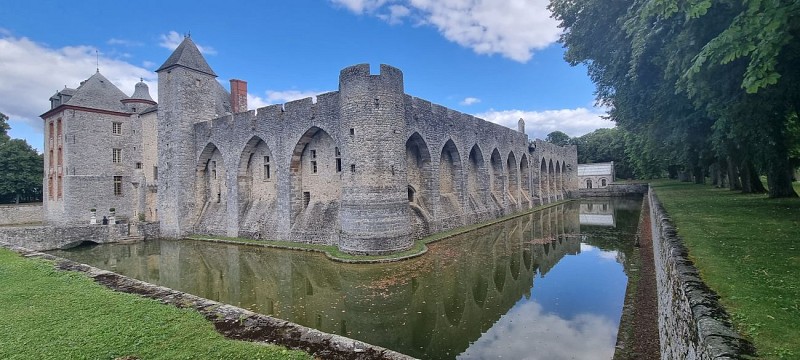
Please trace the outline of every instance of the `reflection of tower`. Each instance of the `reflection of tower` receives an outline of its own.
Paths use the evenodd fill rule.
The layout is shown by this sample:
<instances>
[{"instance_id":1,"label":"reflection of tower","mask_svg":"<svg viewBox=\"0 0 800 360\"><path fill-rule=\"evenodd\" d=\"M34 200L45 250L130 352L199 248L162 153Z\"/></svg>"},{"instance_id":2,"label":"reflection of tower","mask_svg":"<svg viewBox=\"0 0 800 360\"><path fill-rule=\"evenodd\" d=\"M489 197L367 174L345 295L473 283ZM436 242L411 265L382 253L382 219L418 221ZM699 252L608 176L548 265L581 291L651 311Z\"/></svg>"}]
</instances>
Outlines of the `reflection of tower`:
<instances>
[{"instance_id":1,"label":"reflection of tower","mask_svg":"<svg viewBox=\"0 0 800 360\"><path fill-rule=\"evenodd\" d=\"M339 247L344 251L354 253L377 253L394 251L411 247L411 242L408 212L408 199L405 160L405 113L403 79L401 70L382 64L379 75L371 75L368 63L345 68L341 71L339 88L340 100L340 116L345 148L349 163L345 167L342 184L342 198L340 214L341 230Z\"/></svg>"}]
</instances>

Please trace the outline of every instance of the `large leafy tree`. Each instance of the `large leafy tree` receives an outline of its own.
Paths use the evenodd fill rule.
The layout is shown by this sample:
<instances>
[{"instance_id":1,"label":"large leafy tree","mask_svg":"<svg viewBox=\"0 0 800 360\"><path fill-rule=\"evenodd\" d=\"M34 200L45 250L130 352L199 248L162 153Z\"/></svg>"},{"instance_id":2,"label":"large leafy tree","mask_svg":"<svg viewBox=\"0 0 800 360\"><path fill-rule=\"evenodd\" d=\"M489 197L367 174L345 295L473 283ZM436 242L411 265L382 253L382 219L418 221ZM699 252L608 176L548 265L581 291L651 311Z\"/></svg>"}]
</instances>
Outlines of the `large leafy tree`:
<instances>
[{"instance_id":1,"label":"large leafy tree","mask_svg":"<svg viewBox=\"0 0 800 360\"><path fill-rule=\"evenodd\" d=\"M566 134L560 131L553 131L547 135L545 141L552 143L556 145L563 146L569 144L570 140L570 137Z\"/></svg>"},{"instance_id":2,"label":"large leafy tree","mask_svg":"<svg viewBox=\"0 0 800 360\"><path fill-rule=\"evenodd\" d=\"M42 194L43 164L43 157L25 141L21 139L10 139L7 132L10 128L6 122L7 116L0 112L0 203L5 203L41 200Z\"/></svg>"},{"instance_id":3,"label":"large leafy tree","mask_svg":"<svg viewBox=\"0 0 800 360\"><path fill-rule=\"evenodd\" d=\"M552 0L550 8L565 30L561 40L567 47L565 59L572 64L585 63L596 86L598 102L612 108L608 116L629 134L628 154L636 174L657 173L652 164L681 170L685 177L702 182L709 168L718 176L728 173L730 187L748 191L758 191L757 169L761 169L768 174L770 197L797 196L791 187L792 164L799 162L793 152L798 146L795 122L800 90L795 84L800 80L800 41L792 41L800 32L800 2L784 0L774 1L640 0Z\"/></svg>"}]
</instances>

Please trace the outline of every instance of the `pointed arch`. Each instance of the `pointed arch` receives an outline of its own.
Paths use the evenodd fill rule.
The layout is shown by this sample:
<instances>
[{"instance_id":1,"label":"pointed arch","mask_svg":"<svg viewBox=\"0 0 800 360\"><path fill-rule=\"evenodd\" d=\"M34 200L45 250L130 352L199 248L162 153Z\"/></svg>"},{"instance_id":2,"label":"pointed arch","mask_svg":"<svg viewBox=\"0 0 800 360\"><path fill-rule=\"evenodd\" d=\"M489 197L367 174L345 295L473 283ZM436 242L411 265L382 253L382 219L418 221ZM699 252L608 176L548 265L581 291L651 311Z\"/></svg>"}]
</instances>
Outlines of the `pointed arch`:
<instances>
[{"instance_id":1,"label":"pointed arch","mask_svg":"<svg viewBox=\"0 0 800 360\"><path fill-rule=\"evenodd\" d=\"M509 200L510 204L518 204L520 197L520 191L519 170L517 165L517 161L513 151L510 151L507 158L506 167L506 175L508 179L508 188L507 193Z\"/></svg>"},{"instance_id":2,"label":"pointed arch","mask_svg":"<svg viewBox=\"0 0 800 360\"><path fill-rule=\"evenodd\" d=\"M498 208L502 208L502 201L503 197L505 180L504 176L502 156L497 148L495 148L492 153L490 159L491 170L490 173L490 185L491 195L494 200L495 204Z\"/></svg>"},{"instance_id":3,"label":"pointed arch","mask_svg":"<svg viewBox=\"0 0 800 360\"><path fill-rule=\"evenodd\" d=\"M469 154L467 168L467 197L470 208L474 211L481 211L486 205L486 195L489 190L488 178L488 174L483 153L479 145L475 144L471 149Z\"/></svg>"},{"instance_id":4,"label":"pointed arch","mask_svg":"<svg viewBox=\"0 0 800 360\"><path fill-rule=\"evenodd\" d=\"M341 193L341 168L336 166L336 159L341 150L338 143L332 138L330 134L321 128L314 126L305 131L297 141L291 155L289 166L289 174L291 187L290 204L292 212L290 218L292 237L308 242L332 244L338 241L334 234L339 227L339 213Z\"/></svg>"},{"instance_id":5,"label":"pointed arch","mask_svg":"<svg viewBox=\"0 0 800 360\"><path fill-rule=\"evenodd\" d=\"M253 136L245 145L240 155L237 176L240 231L251 237L261 237L267 226L271 226L275 221L270 221L274 216L276 210L277 192L276 161L269 146L259 136Z\"/></svg>"},{"instance_id":6,"label":"pointed arch","mask_svg":"<svg viewBox=\"0 0 800 360\"><path fill-rule=\"evenodd\" d=\"M431 155L427 143L424 139L418 132L414 132L406 141L406 157L407 179L409 187L414 190L414 194L413 199L409 197L409 202L415 204L425 211L430 212L430 202L432 193L433 175L433 170L431 162ZM412 224L422 220L413 215Z\"/></svg>"},{"instance_id":7,"label":"pointed arch","mask_svg":"<svg viewBox=\"0 0 800 360\"><path fill-rule=\"evenodd\" d=\"M441 149L439 161L439 184L440 206L452 212L456 212L461 213L461 207L462 181L462 167L460 153L452 139L449 139Z\"/></svg>"},{"instance_id":8,"label":"pointed arch","mask_svg":"<svg viewBox=\"0 0 800 360\"><path fill-rule=\"evenodd\" d=\"M523 154L520 160L519 168L520 176L520 193L521 201L528 202L528 207L530 207L530 203L531 197L530 190L531 184L530 179L531 177L527 154Z\"/></svg>"},{"instance_id":9,"label":"pointed arch","mask_svg":"<svg viewBox=\"0 0 800 360\"><path fill-rule=\"evenodd\" d=\"M226 234L227 217L227 178L225 162L222 153L213 142L209 142L204 147L200 154L196 163L195 190L195 203L203 204L195 215L195 231L199 233L218 234Z\"/></svg>"},{"instance_id":10,"label":"pointed arch","mask_svg":"<svg viewBox=\"0 0 800 360\"><path fill-rule=\"evenodd\" d=\"M549 192L548 196L551 202L552 201L557 199L557 191L556 187L555 170L552 158L548 163L548 186Z\"/></svg>"},{"instance_id":11,"label":"pointed arch","mask_svg":"<svg viewBox=\"0 0 800 360\"><path fill-rule=\"evenodd\" d=\"M540 200L542 204L548 202L549 198L549 183L547 165L546 159L542 157L539 173Z\"/></svg>"},{"instance_id":12,"label":"pointed arch","mask_svg":"<svg viewBox=\"0 0 800 360\"><path fill-rule=\"evenodd\" d=\"M556 162L555 170L556 176L555 174L556 190L556 195L558 199L563 199L562 173L561 168L562 164L560 160Z\"/></svg>"}]
</instances>

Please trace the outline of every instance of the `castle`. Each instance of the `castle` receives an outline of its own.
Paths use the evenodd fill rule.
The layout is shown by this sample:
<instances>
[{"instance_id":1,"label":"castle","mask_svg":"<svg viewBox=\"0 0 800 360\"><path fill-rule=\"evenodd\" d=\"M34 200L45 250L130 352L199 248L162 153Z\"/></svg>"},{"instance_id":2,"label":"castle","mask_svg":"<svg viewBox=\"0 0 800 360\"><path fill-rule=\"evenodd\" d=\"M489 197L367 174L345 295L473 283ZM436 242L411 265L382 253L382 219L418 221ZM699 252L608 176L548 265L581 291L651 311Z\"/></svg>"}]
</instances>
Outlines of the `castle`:
<instances>
[{"instance_id":1,"label":"castle","mask_svg":"<svg viewBox=\"0 0 800 360\"><path fill-rule=\"evenodd\" d=\"M42 115L45 123L44 220L51 225L87 223L90 213L131 221L158 221L161 237L178 238L194 233L336 245L349 253L376 254L408 249L417 238L461 226L490 220L564 198L568 192L578 188L576 147L560 147L538 140L530 143L520 119L517 129L511 129L407 95L404 91L402 71L384 64L374 76L366 63L342 69L339 78L339 90L292 102L247 111L246 82L231 79L231 92L226 91L190 37L186 37L158 70L158 103L152 100L146 83L139 82L130 98L98 72L75 89L65 88L51 97L51 109Z\"/></svg>"}]
</instances>

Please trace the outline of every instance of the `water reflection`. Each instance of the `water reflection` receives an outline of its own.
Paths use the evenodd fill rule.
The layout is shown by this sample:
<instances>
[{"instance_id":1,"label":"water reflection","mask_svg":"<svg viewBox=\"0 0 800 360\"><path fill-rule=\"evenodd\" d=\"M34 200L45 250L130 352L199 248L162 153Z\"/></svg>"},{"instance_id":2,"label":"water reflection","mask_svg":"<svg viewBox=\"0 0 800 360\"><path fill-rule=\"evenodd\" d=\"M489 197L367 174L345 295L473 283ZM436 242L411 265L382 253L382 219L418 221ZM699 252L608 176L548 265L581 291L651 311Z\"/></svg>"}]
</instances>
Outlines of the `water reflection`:
<instances>
[{"instance_id":1,"label":"water reflection","mask_svg":"<svg viewBox=\"0 0 800 360\"><path fill-rule=\"evenodd\" d=\"M421 358L435 359L503 357L510 358L597 358L612 353L627 279L623 271L625 244L630 243L630 221L620 217L638 217L638 208L615 212L617 227L610 229L623 236L614 240L605 239L608 229L581 224L582 203L573 202L477 230L430 246L429 254L412 260L384 265L358 265L334 263L318 254L190 241L154 241L125 245L103 245L56 254L147 281L274 316L328 332L345 335ZM609 201L605 207L613 209L616 203ZM601 240L593 239L599 228Z\"/></svg>"}]
</instances>

